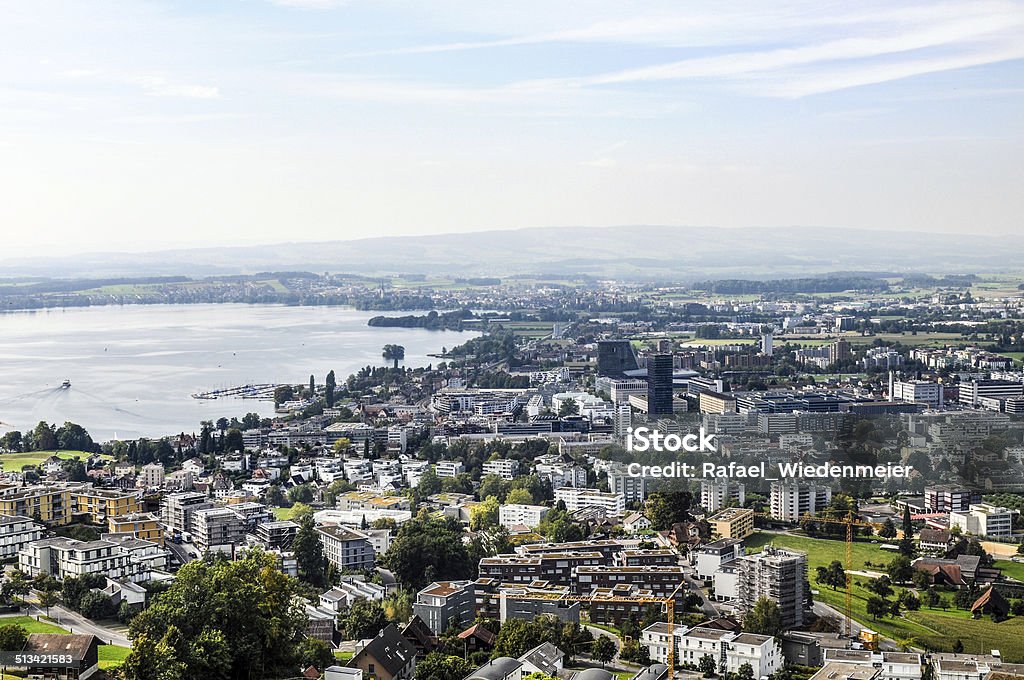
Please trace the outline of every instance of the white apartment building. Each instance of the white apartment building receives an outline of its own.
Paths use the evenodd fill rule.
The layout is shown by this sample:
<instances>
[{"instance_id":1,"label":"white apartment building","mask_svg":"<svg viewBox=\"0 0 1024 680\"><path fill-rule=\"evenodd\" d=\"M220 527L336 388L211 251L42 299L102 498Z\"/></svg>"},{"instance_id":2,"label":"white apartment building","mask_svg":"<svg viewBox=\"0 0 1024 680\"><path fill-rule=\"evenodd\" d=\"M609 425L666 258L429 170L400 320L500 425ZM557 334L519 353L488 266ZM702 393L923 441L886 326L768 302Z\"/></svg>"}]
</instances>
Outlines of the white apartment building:
<instances>
[{"instance_id":1,"label":"white apartment building","mask_svg":"<svg viewBox=\"0 0 1024 680\"><path fill-rule=\"evenodd\" d=\"M972 504L966 512L960 511L950 511L950 527L956 526L960 528L962 532L989 538L1012 538L1012 522L1018 511L985 503Z\"/></svg>"},{"instance_id":2,"label":"white apartment building","mask_svg":"<svg viewBox=\"0 0 1024 680\"><path fill-rule=\"evenodd\" d=\"M770 493L770 512L772 518L780 521L797 522L805 515L809 514L813 515L827 507L831 500L832 490L829 486L812 484L804 484L791 481L787 482L772 482Z\"/></svg>"},{"instance_id":3,"label":"white apartment building","mask_svg":"<svg viewBox=\"0 0 1024 680\"><path fill-rule=\"evenodd\" d=\"M755 678L770 676L784 665L781 647L774 637L749 633L740 633L709 628L698 627L689 628L677 625L674 630L675 656L676 663L697 666L704 655L710 655L715 661L717 674L737 673L743 664L750 664ZM652 662L667 664L669 637L669 625L659 621L644 629L642 635L642 643L648 647Z\"/></svg>"},{"instance_id":4,"label":"white apartment building","mask_svg":"<svg viewBox=\"0 0 1024 680\"><path fill-rule=\"evenodd\" d=\"M626 469L620 467L616 467L608 470L607 477L610 492L614 494L621 494L625 499L627 503L634 502L643 502L646 498L647 490L646 481L646 477L629 475Z\"/></svg>"},{"instance_id":5,"label":"white apartment building","mask_svg":"<svg viewBox=\"0 0 1024 680\"><path fill-rule=\"evenodd\" d=\"M518 471L519 465L518 461L513 459L497 459L484 462L482 466L482 475L495 475L504 479L509 480L514 479Z\"/></svg>"},{"instance_id":6,"label":"white apartment building","mask_svg":"<svg viewBox=\"0 0 1024 680\"><path fill-rule=\"evenodd\" d=\"M461 461L445 460L436 462L435 467L435 474L440 478L453 478L465 471L465 466Z\"/></svg>"},{"instance_id":7,"label":"white apartment building","mask_svg":"<svg viewBox=\"0 0 1024 680\"><path fill-rule=\"evenodd\" d=\"M701 506L710 513L715 513L726 507L742 507L745 501L745 487L743 483L737 482L727 478L702 479L701 486Z\"/></svg>"},{"instance_id":8,"label":"white apartment building","mask_svg":"<svg viewBox=\"0 0 1024 680\"><path fill-rule=\"evenodd\" d=\"M37 540L28 544L18 554L18 568L31 578L41 574L49 574L60 580L70 577L77 577L89 574L99 574L114 580L126 579L135 582L147 581L150 575L142 563L134 561L129 553L116 542L101 540L86 542L60 537Z\"/></svg>"},{"instance_id":9,"label":"white apartment building","mask_svg":"<svg viewBox=\"0 0 1024 680\"><path fill-rule=\"evenodd\" d=\"M165 470L162 464L154 462L142 466L136 480L136 485L140 488L146 489L163 487L165 479Z\"/></svg>"},{"instance_id":10,"label":"white apartment building","mask_svg":"<svg viewBox=\"0 0 1024 680\"><path fill-rule=\"evenodd\" d=\"M538 526L550 508L544 506L521 504L508 504L499 506L499 524L507 528L517 525L524 525L531 528Z\"/></svg>"},{"instance_id":11,"label":"white apartment building","mask_svg":"<svg viewBox=\"0 0 1024 680\"><path fill-rule=\"evenodd\" d=\"M596 507L603 508L609 515L620 515L624 513L626 500L622 493L605 493L596 489L567 487L560 487L554 491L555 501L561 501L565 504L567 511L573 512L586 507Z\"/></svg>"},{"instance_id":12,"label":"white apartment building","mask_svg":"<svg viewBox=\"0 0 1024 680\"><path fill-rule=\"evenodd\" d=\"M880 669L879 680L922 680L922 659L919 653L826 648L822 650L823 655L822 660L824 664L833 663L849 664L871 668Z\"/></svg>"},{"instance_id":13,"label":"white apartment building","mask_svg":"<svg viewBox=\"0 0 1024 680\"><path fill-rule=\"evenodd\" d=\"M35 522L31 518L23 516L10 516L0 515L0 559L15 558L18 552L30 542L38 540L42 537L44 529L43 525Z\"/></svg>"},{"instance_id":14,"label":"white apartment building","mask_svg":"<svg viewBox=\"0 0 1024 680\"><path fill-rule=\"evenodd\" d=\"M358 530L337 526L319 526L317 531L325 556L331 564L340 570L361 571L367 571L373 569L375 564L375 557L373 548L368 535Z\"/></svg>"}]
</instances>

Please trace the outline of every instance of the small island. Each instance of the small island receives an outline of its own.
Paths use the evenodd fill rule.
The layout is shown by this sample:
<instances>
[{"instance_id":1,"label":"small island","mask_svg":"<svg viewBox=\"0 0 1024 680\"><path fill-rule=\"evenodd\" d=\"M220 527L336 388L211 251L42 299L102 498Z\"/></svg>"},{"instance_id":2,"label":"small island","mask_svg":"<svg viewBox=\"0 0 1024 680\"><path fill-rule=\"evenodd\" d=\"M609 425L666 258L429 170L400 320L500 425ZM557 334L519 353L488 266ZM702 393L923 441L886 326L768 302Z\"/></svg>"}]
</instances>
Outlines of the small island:
<instances>
[{"instance_id":1,"label":"small island","mask_svg":"<svg viewBox=\"0 0 1024 680\"><path fill-rule=\"evenodd\" d=\"M368 319L368 326L377 327L418 328L432 330L464 330L465 321L476 320L477 318L468 308L441 313L433 310L424 315L408 315L392 317L386 316L376 316Z\"/></svg>"}]
</instances>

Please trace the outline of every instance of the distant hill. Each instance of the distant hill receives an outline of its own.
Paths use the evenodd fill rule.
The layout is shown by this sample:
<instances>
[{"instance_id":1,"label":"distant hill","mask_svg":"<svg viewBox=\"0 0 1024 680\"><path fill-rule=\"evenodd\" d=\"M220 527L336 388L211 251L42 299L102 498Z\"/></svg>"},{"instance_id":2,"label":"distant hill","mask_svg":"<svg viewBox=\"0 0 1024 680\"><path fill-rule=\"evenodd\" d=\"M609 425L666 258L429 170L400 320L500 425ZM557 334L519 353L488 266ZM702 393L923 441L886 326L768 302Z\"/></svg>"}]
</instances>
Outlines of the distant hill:
<instances>
[{"instance_id":1,"label":"distant hill","mask_svg":"<svg viewBox=\"0 0 1024 680\"><path fill-rule=\"evenodd\" d=\"M705 227L621 226L596 228L560 227L406 237L383 237L358 240L170 250L141 253L90 253L58 258L13 258L0 260L0 276L92 277L238 274L272 270L357 273L367 275L398 274L444 274L454 276L507 276L521 275L610 277L644 279L766 278L826 273L840 270L950 273L993 272L1022 267L1011 237L807 227L778 227L723 229ZM996 245L1003 239L1008 247Z\"/></svg>"}]
</instances>

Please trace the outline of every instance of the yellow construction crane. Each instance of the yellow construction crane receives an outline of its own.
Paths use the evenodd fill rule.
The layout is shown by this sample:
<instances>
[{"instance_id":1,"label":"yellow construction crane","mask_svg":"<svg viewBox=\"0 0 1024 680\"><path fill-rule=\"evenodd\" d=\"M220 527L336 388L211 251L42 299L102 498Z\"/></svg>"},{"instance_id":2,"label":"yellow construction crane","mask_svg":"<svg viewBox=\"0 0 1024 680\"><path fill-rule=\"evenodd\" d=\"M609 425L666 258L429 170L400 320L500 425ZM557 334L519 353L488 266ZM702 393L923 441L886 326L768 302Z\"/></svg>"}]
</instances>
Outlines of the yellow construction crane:
<instances>
[{"instance_id":1,"label":"yellow construction crane","mask_svg":"<svg viewBox=\"0 0 1024 680\"><path fill-rule=\"evenodd\" d=\"M853 638L852 599L852 554L854 531L854 527L866 527L875 530L879 529L882 525L877 523L865 522L857 518L852 510L844 517L821 517L806 515L800 518L800 522L808 521L819 523L842 525L846 527L845 548L845 602L846 632L849 637ZM755 517L774 519L769 514L761 513L755 513Z\"/></svg>"},{"instance_id":2,"label":"yellow construction crane","mask_svg":"<svg viewBox=\"0 0 1024 680\"><path fill-rule=\"evenodd\" d=\"M667 654L667 675L666 680L674 680L675 647L674 628L674 609L676 595L686 582L684 581L677 586L669 597L665 598L639 595L635 596L613 595L571 595L552 592L548 593L508 593L507 596L516 599L525 600L558 601L589 603L611 602L618 603L647 604L656 604L664 606L669 633L669 638Z\"/></svg>"}]
</instances>

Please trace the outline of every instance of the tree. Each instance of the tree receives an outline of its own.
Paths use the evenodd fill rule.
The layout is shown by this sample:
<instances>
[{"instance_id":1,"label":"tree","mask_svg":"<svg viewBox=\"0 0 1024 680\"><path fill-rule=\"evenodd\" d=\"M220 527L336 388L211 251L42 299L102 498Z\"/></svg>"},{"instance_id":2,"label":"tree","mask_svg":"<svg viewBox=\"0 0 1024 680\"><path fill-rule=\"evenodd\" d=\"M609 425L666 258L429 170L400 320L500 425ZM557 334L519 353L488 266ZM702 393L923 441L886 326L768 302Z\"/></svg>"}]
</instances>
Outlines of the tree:
<instances>
[{"instance_id":1,"label":"tree","mask_svg":"<svg viewBox=\"0 0 1024 680\"><path fill-rule=\"evenodd\" d=\"M420 495L425 497L439 493L441 490L441 481L432 466L428 466L423 472L416 488Z\"/></svg>"},{"instance_id":2,"label":"tree","mask_svg":"<svg viewBox=\"0 0 1024 680\"><path fill-rule=\"evenodd\" d=\"M227 680L238 678L265 679L294 676L299 660L298 644L306 629L307 622L295 580L277 570L277 557L254 548L235 561L212 557L188 563L179 570L174 583L133 619L129 627L132 649L121 668L124 675L135 680L160 680L192 678Z\"/></svg>"},{"instance_id":3,"label":"tree","mask_svg":"<svg viewBox=\"0 0 1024 680\"><path fill-rule=\"evenodd\" d=\"M224 436L222 449L227 452L241 452L245 450L244 439L241 431L237 428L230 428Z\"/></svg>"},{"instance_id":4,"label":"tree","mask_svg":"<svg viewBox=\"0 0 1024 680\"><path fill-rule=\"evenodd\" d=\"M891 518L886 518L886 519L882 526L878 531L878 535L883 538L894 538L897 534L895 524Z\"/></svg>"},{"instance_id":5,"label":"tree","mask_svg":"<svg viewBox=\"0 0 1024 680\"><path fill-rule=\"evenodd\" d=\"M573 398L568 398L562 401L558 411L558 417L563 418L579 414L579 405Z\"/></svg>"},{"instance_id":6,"label":"tree","mask_svg":"<svg viewBox=\"0 0 1024 680\"><path fill-rule=\"evenodd\" d=\"M278 406L288 401L294 400L294 388L290 385L282 385L275 388L274 393L273 392L275 406Z\"/></svg>"},{"instance_id":7,"label":"tree","mask_svg":"<svg viewBox=\"0 0 1024 680\"><path fill-rule=\"evenodd\" d=\"M821 566L817 567L816 574L816 582L823 585L828 585L835 591L841 586L845 586L846 582L846 574L843 566L841 562L837 560L833 560L827 567Z\"/></svg>"},{"instance_id":8,"label":"tree","mask_svg":"<svg viewBox=\"0 0 1024 680\"><path fill-rule=\"evenodd\" d=\"M90 619L100 619L112 617L116 613L116 609L109 597L100 591L96 590L90 590L82 595L79 601L78 610L82 615Z\"/></svg>"},{"instance_id":9,"label":"tree","mask_svg":"<svg viewBox=\"0 0 1024 680\"><path fill-rule=\"evenodd\" d=\"M929 608L933 608L939 604L941 597L934 587L929 587L924 594L924 602Z\"/></svg>"},{"instance_id":10,"label":"tree","mask_svg":"<svg viewBox=\"0 0 1024 680\"><path fill-rule=\"evenodd\" d=\"M893 582L904 583L912 580L914 575L914 568L909 558L903 555L900 555L892 560L886 568L887 573Z\"/></svg>"},{"instance_id":11,"label":"tree","mask_svg":"<svg viewBox=\"0 0 1024 680\"><path fill-rule=\"evenodd\" d=\"M963 653L964 649L964 646L961 639L957 638L952 648L952 651L957 654Z\"/></svg>"},{"instance_id":12,"label":"tree","mask_svg":"<svg viewBox=\"0 0 1024 680\"><path fill-rule=\"evenodd\" d=\"M504 502L512 503L506 500L509 490L509 483L498 475L489 474L481 477L478 493L481 500L485 499L491 496L497 498L499 502L506 503Z\"/></svg>"},{"instance_id":13,"label":"tree","mask_svg":"<svg viewBox=\"0 0 1024 680\"><path fill-rule=\"evenodd\" d=\"M350 640L356 640L375 637L388 623L383 606L380 601L363 598L356 598L352 603L344 616L339 617L339 626L345 639Z\"/></svg>"},{"instance_id":14,"label":"tree","mask_svg":"<svg viewBox=\"0 0 1024 680\"><path fill-rule=\"evenodd\" d=\"M782 618L777 604L765 597L761 597L755 603L754 607L743 617L743 630L751 633L774 636L780 635L783 631Z\"/></svg>"},{"instance_id":15,"label":"tree","mask_svg":"<svg viewBox=\"0 0 1024 680\"><path fill-rule=\"evenodd\" d=\"M55 430L52 426L44 421L40 421L31 433L31 441L33 449L39 451L56 449L58 444Z\"/></svg>"},{"instance_id":16,"label":"tree","mask_svg":"<svg viewBox=\"0 0 1024 680\"><path fill-rule=\"evenodd\" d=\"M716 663L713 657L709 654L704 654L699 661L697 670L706 678L714 677L716 668Z\"/></svg>"},{"instance_id":17,"label":"tree","mask_svg":"<svg viewBox=\"0 0 1024 680\"><path fill-rule=\"evenodd\" d=\"M884 616L890 612L890 605L888 601L881 597L877 596L872 596L867 600L866 607L867 613L871 615L874 621L880 616Z\"/></svg>"},{"instance_id":18,"label":"tree","mask_svg":"<svg viewBox=\"0 0 1024 680\"><path fill-rule=\"evenodd\" d=\"M300 503L309 504L313 499L313 491L309 484L302 484L288 489L287 496L288 500L292 503Z\"/></svg>"},{"instance_id":19,"label":"tree","mask_svg":"<svg viewBox=\"0 0 1024 680\"><path fill-rule=\"evenodd\" d=\"M603 666L614 658L617 648L615 642L609 637L605 635L599 635L592 646L591 651L591 656Z\"/></svg>"},{"instance_id":20,"label":"tree","mask_svg":"<svg viewBox=\"0 0 1024 680\"><path fill-rule=\"evenodd\" d=\"M326 576L328 565L311 513L304 513L295 520L299 525L292 546L297 562L300 579L309 584L320 587L326 585Z\"/></svg>"},{"instance_id":21,"label":"tree","mask_svg":"<svg viewBox=\"0 0 1024 680\"><path fill-rule=\"evenodd\" d=\"M400 583L408 590L418 591L434 580L454 580L472 578L474 565L470 563L468 550L462 539L462 527L457 519L451 517L435 518L426 513L422 513L415 518L402 524L384 557L383 561L392 571Z\"/></svg>"},{"instance_id":22,"label":"tree","mask_svg":"<svg viewBox=\"0 0 1024 680\"><path fill-rule=\"evenodd\" d=\"M336 379L334 370L331 370L327 375L325 381L325 402L328 407L333 407L335 403L335 395Z\"/></svg>"},{"instance_id":23,"label":"tree","mask_svg":"<svg viewBox=\"0 0 1024 680\"><path fill-rule=\"evenodd\" d=\"M20 625L14 624L0 625L0 650L5 651L19 651L23 650L28 638L28 634L26 629Z\"/></svg>"},{"instance_id":24,"label":"tree","mask_svg":"<svg viewBox=\"0 0 1024 680\"><path fill-rule=\"evenodd\" d=\"M475 665L459 656L447 655L440 651L435 651L428 654L416 664L415 675L415 680L461 680L469 675L474 670Z\"/></svg>"},{"instance_id":25,"label":"tree","mask_svg":"<svg viewBox=\"0 0 1024 680\"><path fill-rule=\"evenodd\" d=\"M535 500L529 490L525 488L515 488L510 490L505 500L505 504L511 504L530 505L535 503Z\"/></svg>"},{"instance_id":26,"label":"tree","mask_svg":"<svg viewBox=\"0 0 1024 680\"><path fill-rule=\"evenodd\" d=\"M400 361L404 360L405 356L405 349L403 346L394 344L387 344L383 347L382 356L386 361L393 361L393 369L397 369Z\"/></svg>"},{"instance_id":27,"label":"tree","mask_svg":"<svg viewBox=\"0 0 1024 680\"><path fill-rule=\"evenodd\" d=\"M692 501L692 494L687 491L678 491L674 492L655 492L649 495L645 504L644 514L652 522L652 528L658 531L667 530L675 523L688 520L692 518L689 512Z\"/></svg>"},{"instance_id":28,"label":"tree","mask_svg":"<svg viewBox=\"0 0 1024 680\"><path fill-rule=\"evenodd\" d=\"M476 531L485 530L493 527L497 525L499 520L499 503L496 497L490 496L472 508L470 512L470 529Z\"/></svg>"},{"instance_id":29,"label":"tree","mask_svg":"<svg viewBox=\"0 0 1024 680\"><path fill-rule=\"evenodd\" d=\"M913 556L915 552L915 547L913 539L913 526L909 506L904 508L902 524L902 530L903 534L899 544L899 548L901 555L908 558Z\"/></svg>"},{"instance_id":30,"label":"tree","mask_svg":"<svg viewBox=\"0 0 1024 680\"><path fill-rule=\"evenodd\" d=\"M49 615L49 608L58 603L58 597L57 592L52 590L41 590L37 598L39 606L44 608L47 616Z\"/></svg>"},{"instance_id":31,"label":"tree","mask_svg":"<svg viewBox=\"0 0 1024 680\"><path fill-rule=\"evenodd\" d=\"M308 637L303 640L299 646L299 664L303 667L307 667L312 666L321 671L335 664L336 660L330 647L327 643L317 638Z\"/></svg>"},{"instance_id":32,"label":"tree","mask_svg":"<svg viewBox=\"0 0 1024 680\"><path fill-rule=\"evenodd\" d=\"M886 576L883 576L879 578L870 580L866 586L868 590L884 598L892 594L893 590L890 578Z\"/></svg>"},{"instance_id":33,"label":"tree","mask_svg":"<svg viewBox=\"0 0 1024 680\"><path fill-rule=\"evenodd\" d=\"M737 673L739 680L753 680L754 678L753 668L749 662L744 662L740 667Z\"/></svg>"}]
</instances>

